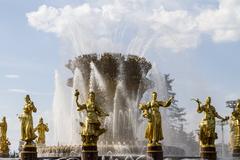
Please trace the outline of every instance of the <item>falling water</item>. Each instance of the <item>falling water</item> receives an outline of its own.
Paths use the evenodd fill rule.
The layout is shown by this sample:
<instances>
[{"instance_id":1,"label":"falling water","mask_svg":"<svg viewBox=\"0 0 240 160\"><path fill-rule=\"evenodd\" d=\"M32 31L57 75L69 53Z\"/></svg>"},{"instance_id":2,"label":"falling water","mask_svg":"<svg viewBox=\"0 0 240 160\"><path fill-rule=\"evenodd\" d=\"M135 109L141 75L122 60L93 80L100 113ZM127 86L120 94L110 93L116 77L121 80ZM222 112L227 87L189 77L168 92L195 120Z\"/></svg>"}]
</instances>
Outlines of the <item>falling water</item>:
<instances>
[{"instance_id":1,"label":"falling water","mask_svg":"<svg viewBox=\"0 0 240 160\"><path fill-rule=\"evenodd\" d=\"M72 81L72 88L67 88L63 82L59 80L58 74L56 74L56 85L54 103L54 126L56 142L63 144L70 144L72 145L81 144L81 138L79 134L81 129L78 122L85 120L85 114L77 112L74 93L75 89L78 89L80 93L79 98L79 103L85 103L88 91L94 91L96 94L96 98L102 97L106 98L105 101L96 102L105 110L107 110L110 116L102 120L103 127L107 128L108 130L105 134L100 137L99 144L101 141L101 146L109 147L110 146L116 149L119 153L123 151L130 151L132 146L137 145L134 143L142 143L144 140L144 129L146 125L146 120L144 120L138 108L140 100L144 102L149 99L150 92L154 90L161 93L160 95L160 99L166 99L167 95L166 88L164 88L165 82L163 77L154 68L149 76L155 84L154 88L147 90L147 95L142 97L141 89L142 81L145 79L140 80L138 88L129 89L126 82L129 81L127 73L125 73L128 69L124 68L121 62L117 66L117 71L115 89L110 92L110 84L107 84L106 77L102 74L102 70L100 70L94 62L89 62L89 78L86 77L86 68L76 67L74 70L74 75ZM147 74L139 69L140 76L145 77ZM129 61L125 56L123 61ZM64 125L60 123L64 118ZM102 148L101 151L107 151L106 149ZM111 100L106 103L106 99ZM64 139L64 142L60 141Z\"/></svg>"},{"instance_id":2,"label":"falling water","mask_svg":"<svg viewBox=\"0 0 240 160\"><path fill-rule=\"evenodd\" d=\"M167 85L165 81L164 76L160 73L156 64L154 63L153 62L152 68L148 75L146 76L153 81L154 85L155 86L151 88L144 93L142 100L145 101L149 100L151 97L151 93L154 91L158 93L158 99L162 100L166 100L168 97Z\"/></svg>"},{"instance_id":3,"label":"falling water","mask_svg":"<svg viewBox=\"0 0 240 160\"><path fill-rule=\"evenodd\" d=\"M118 118L119 116L119 108L118 106L120 102L119 103L120 97L124 96L121 94L123 94L122 91L124 90L123 85L123 81L118 81L118 82L115 93L114 97L113 112L113 126L112 130L113 134L113 139L116 139L119 133L119 120L118 122L119 118Z\"/></svg>"},{"instance_id":4,"label":"falling water","mask_svg":"<svg viewBox=\"0 0 240 160\"><path fill-rule=\"evenodd\" d=\"M71 91L65 84L62 80L58 72L56 70L55 75L55 89L53 103L53 114L54 138L55 144L69 144L71 135L69 134L72 132L67 132L65 131L69 130L69 126L71 126L71 123L69 117L70 117L70 113L69 106L71 106L70 96L68 95L71 95Z\"/></svg>"},{"instance_id":5,"label":"falling water","mask_svg":"<svg viewBox=\"0 0 240 160\"><path fill-rule=\"evenodd\" d=\"M100 90L104 93L106 93L107 90L106 85L104 79L100 73L99 72L97 68L93 62L91 62L90 65L91 70L90 79L90 85L89 83L90 87L89 85L90 90L94 91L94 87L99 87Z\"/></svg>"},{"instance_id":6,"label":"falling water","mask_svg":"<svg viewBox=\"0 0 240 160\"><path fill-rule=\"evenodd\" d=\"M95 77L94 74L93 62L91 62L90 65L91 68L90 73L89 87L90 92L91 91L95 91L94 90L96 83Z\"/></svg>"},{"instance_id":7,"label":"falling water","mask_svg":"<svg viewBox=\"0 0 240 160\"><path fill-rule=\"evenodd\" d=\"M85 99L86 101L87 95L87 90L85 86L83 76L81 70L78 68L76 68L74 72L73 87L73 89L78 89L80 94L79 95L79 101L80 103L84 103Z\"/></svg>"},{"instance_id":8,"label":"falling water","mask_svg":"<svg viewBox=\"0 0 240 160\"><path fill-rule=\"evenodd\" d=\"M82 111L81 113L77 112L76 101L76 99L74 95L75 90L78 89L79 91L79 98L78 102L81 104L85 102L87 95L87 91L85 86L83 82L84 82L82 73L80 69L78 68L76 68L74 72L72 95L71 115L70 120L71 118L71 127L72 125L71 133L72 131L71 138L71 144L74 145L80 144L81 142L80 135L79 137L80 131L80 127L79 122L82 122L84 119L84 114Z\"/></svg>"}]
</instances>

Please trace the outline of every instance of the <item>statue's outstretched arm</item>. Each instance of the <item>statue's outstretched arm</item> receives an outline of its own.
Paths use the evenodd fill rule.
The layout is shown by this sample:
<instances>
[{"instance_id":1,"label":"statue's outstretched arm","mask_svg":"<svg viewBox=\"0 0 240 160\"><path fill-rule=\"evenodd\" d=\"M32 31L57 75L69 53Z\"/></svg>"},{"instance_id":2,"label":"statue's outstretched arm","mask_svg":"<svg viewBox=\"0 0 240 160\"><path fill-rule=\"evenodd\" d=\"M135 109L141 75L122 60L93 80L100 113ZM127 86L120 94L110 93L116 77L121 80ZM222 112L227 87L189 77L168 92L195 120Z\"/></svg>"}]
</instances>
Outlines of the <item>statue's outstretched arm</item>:
<instances>
[{"instance_id":1,"label":"statue's outstretched arm","mask_svg":"<svg viewBox=\"0 0 240 160\"><path fill-rule=\"evenodd\" d=\"M32 111L35 112L37 112L37 108L35 106L33 102L31 102Z\"/></svg>"},{"instance_id":2,"label":"statue's outstretched arm","mask_svg":"<svg viewBox=\"0 0 240 160\"><path fill-rule=\"evenodd\" d=\"M191 99L196 102L197 102L197 111L198 113L202 113L204 110L204 106L201 106L201 102L202 103L198 98L196 99Z\"/></svg>"},{"instance_id":3,"label":"statue's outstretched arm","mask_svg":"<svg viewBox=\"0 0 240 160\"><path fill-rule=\"evenodd\" d=\"M78 102L79 96L79 92L76 88L75 93L75 97L76 97L75 101L77 105L77 111L81 111L85 109L86 109L86 105L85 104L81 104Z\"/></svg>"},{"instance_id":4,"label":"statue's outstretched arm","mask_svg":"<svg viewBox=\"0 0 240 160\"><path fill-rule=\"evenodd\" d=\"M81 104L77 103L77 111L81 111L85 109L86 109L86 105L85 104Z\"/></svg>"},{"instance_id":5,"label":"statue's outstretched arm","mask_svg":"<svg viewBox=\"0 0 240 160\"><path fill-rule=\"evenodd\" d=\"M201 106L199 103L198 105L197 112L200 113L202 113L204 110L204 106Z\"/></svg>"},{"instance_id":6,"label":"statue's outstretched arm","mask_svg":"<svg viewBox=\"0 0 240 160\"><path fill-rule=\"evenodd\" d=\"M45 131L48 132L49 131L48 124L45 124Z\"/></svg>"},{"instance_id":7,"label":"statue's outstretched arm","mask_svg":"<svg viewBox=\"0 0 240 160\"><path fill-rule=\"evenodd\" d=\"M22 114L20 115L17 114L18 118L20 121L24 119L24 116Z\"/></svg>"},{"instance_id":8,"label":"statue's outstretched arm","mask_svg":"<svg viewBox=\"0 0 240 160\"><path fill-rule=\"evenodd\" d=\"M173 98L174 97L170 97L167 101L163 102L165 101L159 101L160 106L167 108L168 107L171 105Z\"/></svg>"},{"instance_id":9,"label":"statue's outstretched arm","mask_svg":"<svg viewBox=\"0 0 240 160\"><path fill-rule=\"evenodd\" d=\"M227 116L224 118L221 116L215 111L215 117L222 120L223 121L225 121L229 119L229 117Z\"/></svg>"}]
</instances>

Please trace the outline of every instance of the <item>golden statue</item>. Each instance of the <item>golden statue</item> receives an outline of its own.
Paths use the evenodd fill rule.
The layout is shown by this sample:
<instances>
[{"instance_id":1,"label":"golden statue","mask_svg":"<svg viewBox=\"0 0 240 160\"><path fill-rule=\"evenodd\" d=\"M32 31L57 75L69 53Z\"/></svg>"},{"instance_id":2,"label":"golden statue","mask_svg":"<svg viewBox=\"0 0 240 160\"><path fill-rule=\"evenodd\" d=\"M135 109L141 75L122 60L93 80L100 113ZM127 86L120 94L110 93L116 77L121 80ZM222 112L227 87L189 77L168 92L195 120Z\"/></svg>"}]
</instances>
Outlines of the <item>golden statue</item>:
<instances>
[{"instance_id":1,"label":"golden statue","mask_svg":"<svg viewBox=\"0 0 240 160\"><path fill-rule=\"evenodd\" d=\"M0 155L3 154L4 154L8 155L9 153L9 145L11 145L11 144L8 139L1 139L0 148Z\"/></svg>"},{"instance_id":2,"label":"golden statue","mask_svg":"<svg viewBox=\"0 0 240 160\"><path fill-rule=\"evenodd\" d=\"M0 136L1 138L6 139L7 137L7 124L5 115L2 119L2 121L0 123L0 132L1 130Z\"/></svg>"},{"instance_id":3,"label":"golden statue","mask_svg":"<svg viewBox=\"0 0 240 160\"><path fill-rule=\"evenodd\" d=\"M48 132L49 130L48 125L46 124L44 124L43 120L42 116L39 120L39 124L37 126L34 130L36 132L37 130L38 136L36 141L38 145L41 144L39 145L44 145L45 143L45 132Z\"/></svg>"},{"instance_id":4,"label":"golden statue","mask_svg":"<svg viewBox=\"0 0 240 160\"><path fill-rule=\"evenodd\" d=\"M170 98L166 101L158 101L157 98L157 94L158 93L154 92L152 94L152 100L146 104L141 104L139 105L139 109L142 110L143 114L143 117L148 119L148 124L145 133L145 138L147 138L150 145L151 144L157 145L161 143L159 141L163 140L162 126L161 121L161 115L159 111L159 108L162 107L166 108L170 106L173 99L173 97Z\"/></svg>"},{"instance_id":5,"label":"golden statue","mask_svg":"<svg viewBox=\"0 0 240 160\"><path fill-rule=\"evenodd\" d=\"M232 113L230 121L230 129L231 133L230 144L232 149L236 147L240 147L240 99L238 100L237 101L235 110Z\"/></svg>"},{"instance_id":6,"label":"golden statue","mask_svg":"<svg viewBox=\"0 0 240 160\"><path fill-rule=\"evenodd\" d=\"M19 117L19 118L21 122L21 140L26 142L27 144L31 143L30 144L35 140L37 136L35 135L34 130L33 123L32 112L37 112L37 109L34 104L31 100L29 95L26 95L25 99L25 103L23 108L23 112Z\"/></svg>"},{"instance_id":7,"label":"golden statue","mask_svg":"<svg viewBox=\"0 0 240 160\"><path fill-rule=\"evenodd\" d=\"M10 143L7 137L7 126L6 117L3 117L2 121L0 123L0 132L1 130L0 139L0 154L1 158L3 156L8 156L9 154L9 147Z\"/></svg>"},{"instance_id":8,"label":"golden statue","mask_svg":"<svg viewBox=\"0 0 240 160\"><path fill-rule=\"evenodd\" d=\"M104 128L100 128L101 124L99 120L99 117L105 117L109 115L106 113L96 104L95 99L95 93L93 92L89 92L88 97L88 98L85 104L79 104L78 100L79 98L79 91L77 90L75 90L75 94L77 107L77 111L81 112L81 111L85 110L87 113L87 115L84 123L82 122L80 122L81 127L82 127L81 131L81 135L83 143L83 145L96 145L98 140L98 137L105 132L106 132L106 129Z\"/></svg>"},{"instance_id":9,"label":"golden statue","mask_svg":"<svg viewBox=\"0 0 240 160\"><path fill-rule=\"evenodd\" d=\"M199 132L200 146L203 147L215 147L215 139L218 139L217 134L215 131L215 127L216 123L215 118L222 119L220 120L225 121L229 119L229 117L224 117L226 118L221 117L216 111L215 107L211 105L211 97L207 97L205 104L201 105L202 104L199 99L192 99L197 102L198 105L197 112L200 113L204 112L204 117L201 122L200 125L200 134Z\"/></svg>"}]
</instances>

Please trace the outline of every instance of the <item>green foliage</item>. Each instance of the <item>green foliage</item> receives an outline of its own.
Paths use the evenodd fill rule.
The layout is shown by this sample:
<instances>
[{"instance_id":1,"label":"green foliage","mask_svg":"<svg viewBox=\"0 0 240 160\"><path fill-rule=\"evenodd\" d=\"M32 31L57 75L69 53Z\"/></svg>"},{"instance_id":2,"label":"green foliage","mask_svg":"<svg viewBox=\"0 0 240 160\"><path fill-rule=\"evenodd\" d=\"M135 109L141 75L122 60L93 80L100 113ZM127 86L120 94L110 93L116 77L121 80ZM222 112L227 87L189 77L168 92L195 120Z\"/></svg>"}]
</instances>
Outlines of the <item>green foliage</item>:
<instances>
[{"instance_id":1,"label":"green foliage","mask_svg":"<svg viewBox=\"0 0 240 160\"><path fill-rule=\"evenodd\" d=\"M170 122L173 128L178 129L176 130L180 130L180 129L185 122L186 122L185 115L186 115L185 108L181 107L180 108L177 104L178 100L174 99L172 103L171 107L169 107L169 115L168 115L170 118ZM171 96L175 97L176 93L173 92L172 84L174 80L175 79L170 79L170 75L168 74L165 75L165 79L167 86L167 88L169 96Z\"/></svg>"},{"instance_id":2,"label":"green foliage","mask_svg":"<svg viewBox=\"0 0 240 160\"><path fill-rule=\"evenodd\" d=\"M176 141L176 146L181 145L184 149L187 155L198 155L199 147L198 143L196 140L196 138L194 132L187 133L184 129L184 125L186 124L186 120L185 116L186 116L185 108L183 107L179 107L177 103L179 101L174 98L174 100L168 110L168 116L170 121L171 129L171 133L174 133L174 137L173 135L172 139L175 143ZM168 74L166 75L165 76L165 80L167 85L167 89L169 96L173 96L175 97L176 93L173 92L172 84L174 81L174 79L170 79L170 75Z\"/></svg>"}]
</instances>

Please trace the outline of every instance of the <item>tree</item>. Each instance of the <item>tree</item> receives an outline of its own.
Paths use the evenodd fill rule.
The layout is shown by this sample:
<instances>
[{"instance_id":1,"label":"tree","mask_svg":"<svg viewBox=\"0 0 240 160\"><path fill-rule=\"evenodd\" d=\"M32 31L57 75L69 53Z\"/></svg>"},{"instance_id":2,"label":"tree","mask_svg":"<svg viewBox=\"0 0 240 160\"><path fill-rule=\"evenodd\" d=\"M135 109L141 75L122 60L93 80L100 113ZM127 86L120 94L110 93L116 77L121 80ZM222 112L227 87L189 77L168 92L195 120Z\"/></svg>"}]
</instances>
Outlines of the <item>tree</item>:
<instances>
[{"instance_id":1,"label":"tree","mask_svg":"<svg viewBox=\"0 0 240 160\"><path fill-rule=\"evenodd\" d=\"M193 156L198 154L199 148L198 142L196 140L196 136L195 138L194 132L187 133L184 129L184 125L186 124L186 120L185 115L186 115L185 108L181 107L178 106L178 100L174 99L172 103L171 107L169 107L168 114L170 126L170 132L168 133L172 133L174 134L169 134L169 136L171 135L170 139L172 140L174 144L173 145L180 147L185 150L186 155ZM171 79L169 74L167 74L163 76L165 76L165 79L167 87L167 91L169 96L174 96L175 98L176 93L174 93L172 86L174 79Z\"/></svg>"},{"instance_id":2,"label":"tree","mask_svg":"<svg viewBox=\"0 0 240 160\"><path fill-rule=\"evenodd\" d=\"M170 119L171 126L175 129L180 130L182 129L183 125L186 121L185 116L186 115L185 108L177 106L178 100L174 99L172 103L171 107L169 107L169 115L168 115ZM175 79L171 79L169 74L165 74L164 77L165 75L166 86L167 84L167 89L169 96L171 96L175 97L176 93L174 93L172 88L172 84L174 80Z\"/></svg>"}]
</instances>

